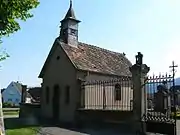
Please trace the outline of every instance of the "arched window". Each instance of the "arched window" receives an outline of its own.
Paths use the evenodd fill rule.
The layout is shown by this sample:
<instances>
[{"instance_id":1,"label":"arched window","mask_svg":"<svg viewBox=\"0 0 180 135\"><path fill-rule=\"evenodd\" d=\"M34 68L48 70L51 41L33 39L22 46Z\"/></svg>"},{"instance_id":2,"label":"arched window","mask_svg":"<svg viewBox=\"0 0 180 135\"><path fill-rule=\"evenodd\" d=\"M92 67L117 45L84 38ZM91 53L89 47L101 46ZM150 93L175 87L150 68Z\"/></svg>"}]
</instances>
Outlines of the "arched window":
<instances>
[{"instance_id":1,"label":"arched window","mask_svg":"<svg viewBox=\"0 0 180 135\"><path fill-rule=\"evenodd\" d=\"M45 91L46 97L46 104L49 104L49 87L47 85L46 89L46 93Z\"/></svg>"},{"instance_id":2,"label":"arched window","mask_svg":"<svg viewBox=\"0 0 180 135\"><path fill-rule=\"evenodd\" d=\"M120 84L116 84L115 87L115 100L121 100L121 85Z\"/></svg>"}]
</instances>

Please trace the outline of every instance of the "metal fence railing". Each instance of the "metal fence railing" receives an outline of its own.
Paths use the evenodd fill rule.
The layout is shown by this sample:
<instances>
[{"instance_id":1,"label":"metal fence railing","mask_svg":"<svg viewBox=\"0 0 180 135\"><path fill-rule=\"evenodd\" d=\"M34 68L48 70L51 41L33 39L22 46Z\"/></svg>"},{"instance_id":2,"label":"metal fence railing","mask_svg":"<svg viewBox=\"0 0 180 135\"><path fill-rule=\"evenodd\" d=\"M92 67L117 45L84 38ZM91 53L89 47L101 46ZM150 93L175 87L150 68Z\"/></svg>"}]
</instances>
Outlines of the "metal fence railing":
<instances>
[{"instance_id":1,"label":"metal fence railing","mask_svg":"<svg viewBox=\"0 0 180 135\"><path fill-rule=\"evenodd\" d=\"M98 80L99 81L95 81L83 82L81 85L81 103L80 108L83 109L87 109L98 110L96 109L103 110L115 110L128 111L132 111L133 89L132 91L132 82L130 77L121 77L121 78L104 81Z\"/></svg>"}]
</instances>

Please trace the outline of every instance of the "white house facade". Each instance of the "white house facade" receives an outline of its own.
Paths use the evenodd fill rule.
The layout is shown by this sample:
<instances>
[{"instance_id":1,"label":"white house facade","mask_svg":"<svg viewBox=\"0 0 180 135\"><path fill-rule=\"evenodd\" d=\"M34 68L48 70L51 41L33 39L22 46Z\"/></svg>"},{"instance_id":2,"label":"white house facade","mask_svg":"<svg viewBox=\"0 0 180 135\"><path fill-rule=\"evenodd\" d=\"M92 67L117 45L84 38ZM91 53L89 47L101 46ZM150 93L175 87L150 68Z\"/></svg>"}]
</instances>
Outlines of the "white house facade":
<instances>
[{"instance_id":1,"label":"white house facade","mask_svg":"<svg viewBox=\"0 0 180 135\"><path fill-rule=\"evenodd\" d=\"M3 102L5 103L6 102L11 103L17 106L19 106L19 104L21 101L21 97L22 85L18 82L11 82L7 87L2 93Z\"/></svg>"}]
</instances>

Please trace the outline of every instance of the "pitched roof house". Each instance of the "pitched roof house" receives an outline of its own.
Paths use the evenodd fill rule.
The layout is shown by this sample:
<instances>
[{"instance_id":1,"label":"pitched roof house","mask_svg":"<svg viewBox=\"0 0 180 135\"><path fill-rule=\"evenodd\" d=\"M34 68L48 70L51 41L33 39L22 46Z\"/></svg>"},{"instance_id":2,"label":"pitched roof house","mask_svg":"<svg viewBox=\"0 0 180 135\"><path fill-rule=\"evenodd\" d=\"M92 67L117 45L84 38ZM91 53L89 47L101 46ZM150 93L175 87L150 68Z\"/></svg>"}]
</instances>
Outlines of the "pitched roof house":
<instances>
[{"instance_id":1,"label":"pitched roof house","mask_svg":"<svg viewBox=\"0 0 180 135\"><path fill-rule=\"evenodd\" d=\"M19 104L21 101L21 94L22 90L21 83L12 81L7 87L7 88L4 89L2 93L2 96L3 102L10 102L15 105L19 105Z\"/></svg>"},{"instance_id":2,"label":"pitched roof house","mask_svg":"<svg viewBox=\"0 0 180 135\"><path fill-rule=\"evenodd\" d=\"M32 102L39 103L40 102L41 88L42 87L32 87L30 88L29 88L28 92L32 97L33 101L32 99Z\"/></svg>"},{"instance_id":3,"label":"pitched roof house","mask_svg":"<svg viewBox=\"0 0 180 135\"><path fill-rule=\"evenodd\" d=\"M23 88L21 83L17 81L18 82L13 81L7 86L8 87L1 90L2 94L3 103L4 102L8 102L13 104L17 106L19 106L19 103L21 103L22 94L22 90ZM28 103L31 103L32 97L27 91L26 97L26 101L24 102Z\"/></svg>"},{"instance_id":4,"label":"pitched roof house","mask_svg":"<svg viewBox=\"0 0 180 135\"><path fill-rule=\"evenodd\" d=\"M42 78L42 100L41 98L42 115L46 117L53 117L60 120L65 121L72 121L74 118L74 113L77 103L79 90L77 80L80 79L87 81L96 80L107 80L124 76L131 76L129 69L130 66L132 66L131 62L127 59L124 53L120 53L112 51L92 45L85 43L79 42L78 35L79 31L78 30L78 25L80 21L76 19L74 11L72 7L72 1L71 1L69 9L65 17L61 22L61 26L60 35L56 38L48 56L40 73L39 78ZM66 101L70 101L67 103Z\"/></svg>"}]
</instances>

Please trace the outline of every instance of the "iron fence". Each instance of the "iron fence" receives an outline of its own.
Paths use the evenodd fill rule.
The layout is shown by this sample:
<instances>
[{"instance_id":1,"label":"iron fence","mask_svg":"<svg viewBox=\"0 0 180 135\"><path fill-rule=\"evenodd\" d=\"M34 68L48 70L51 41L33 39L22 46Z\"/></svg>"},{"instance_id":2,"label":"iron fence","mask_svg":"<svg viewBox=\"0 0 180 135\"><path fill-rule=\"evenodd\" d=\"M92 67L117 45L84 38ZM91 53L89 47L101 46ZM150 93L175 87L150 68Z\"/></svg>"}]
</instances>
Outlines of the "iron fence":
<instances>
[{"instance_id":1,"label":"iron fence","mask_svg":"<svg viewBox=\"0 0 180 135\"><path fill-rule=\"evenodd\" d=\"M147 113L146 118L147 120L158 121L169 121L173 120L172 117L173 107L175 107L175 100L173 87L173 83L174 79L173 76L166 74L165 75L153 76L151 77L150 75L145 81L145 88L147 96Z\"/></svg>"},{"instance_id":2,"label":"iron fence","mask_svg":"<svg viewBox=\"0 0 180 135\"><path fill-rule=\"evenodd\" d=\"M87 81L82 83L81 86L81 106L80 104L81 109L101 110L115 110L128 111L132 111L133 95L132 82L131 77L121 77L117 79L108 80L104 81L100 80L94 81Z\"/></svg>"}]
</instances>

